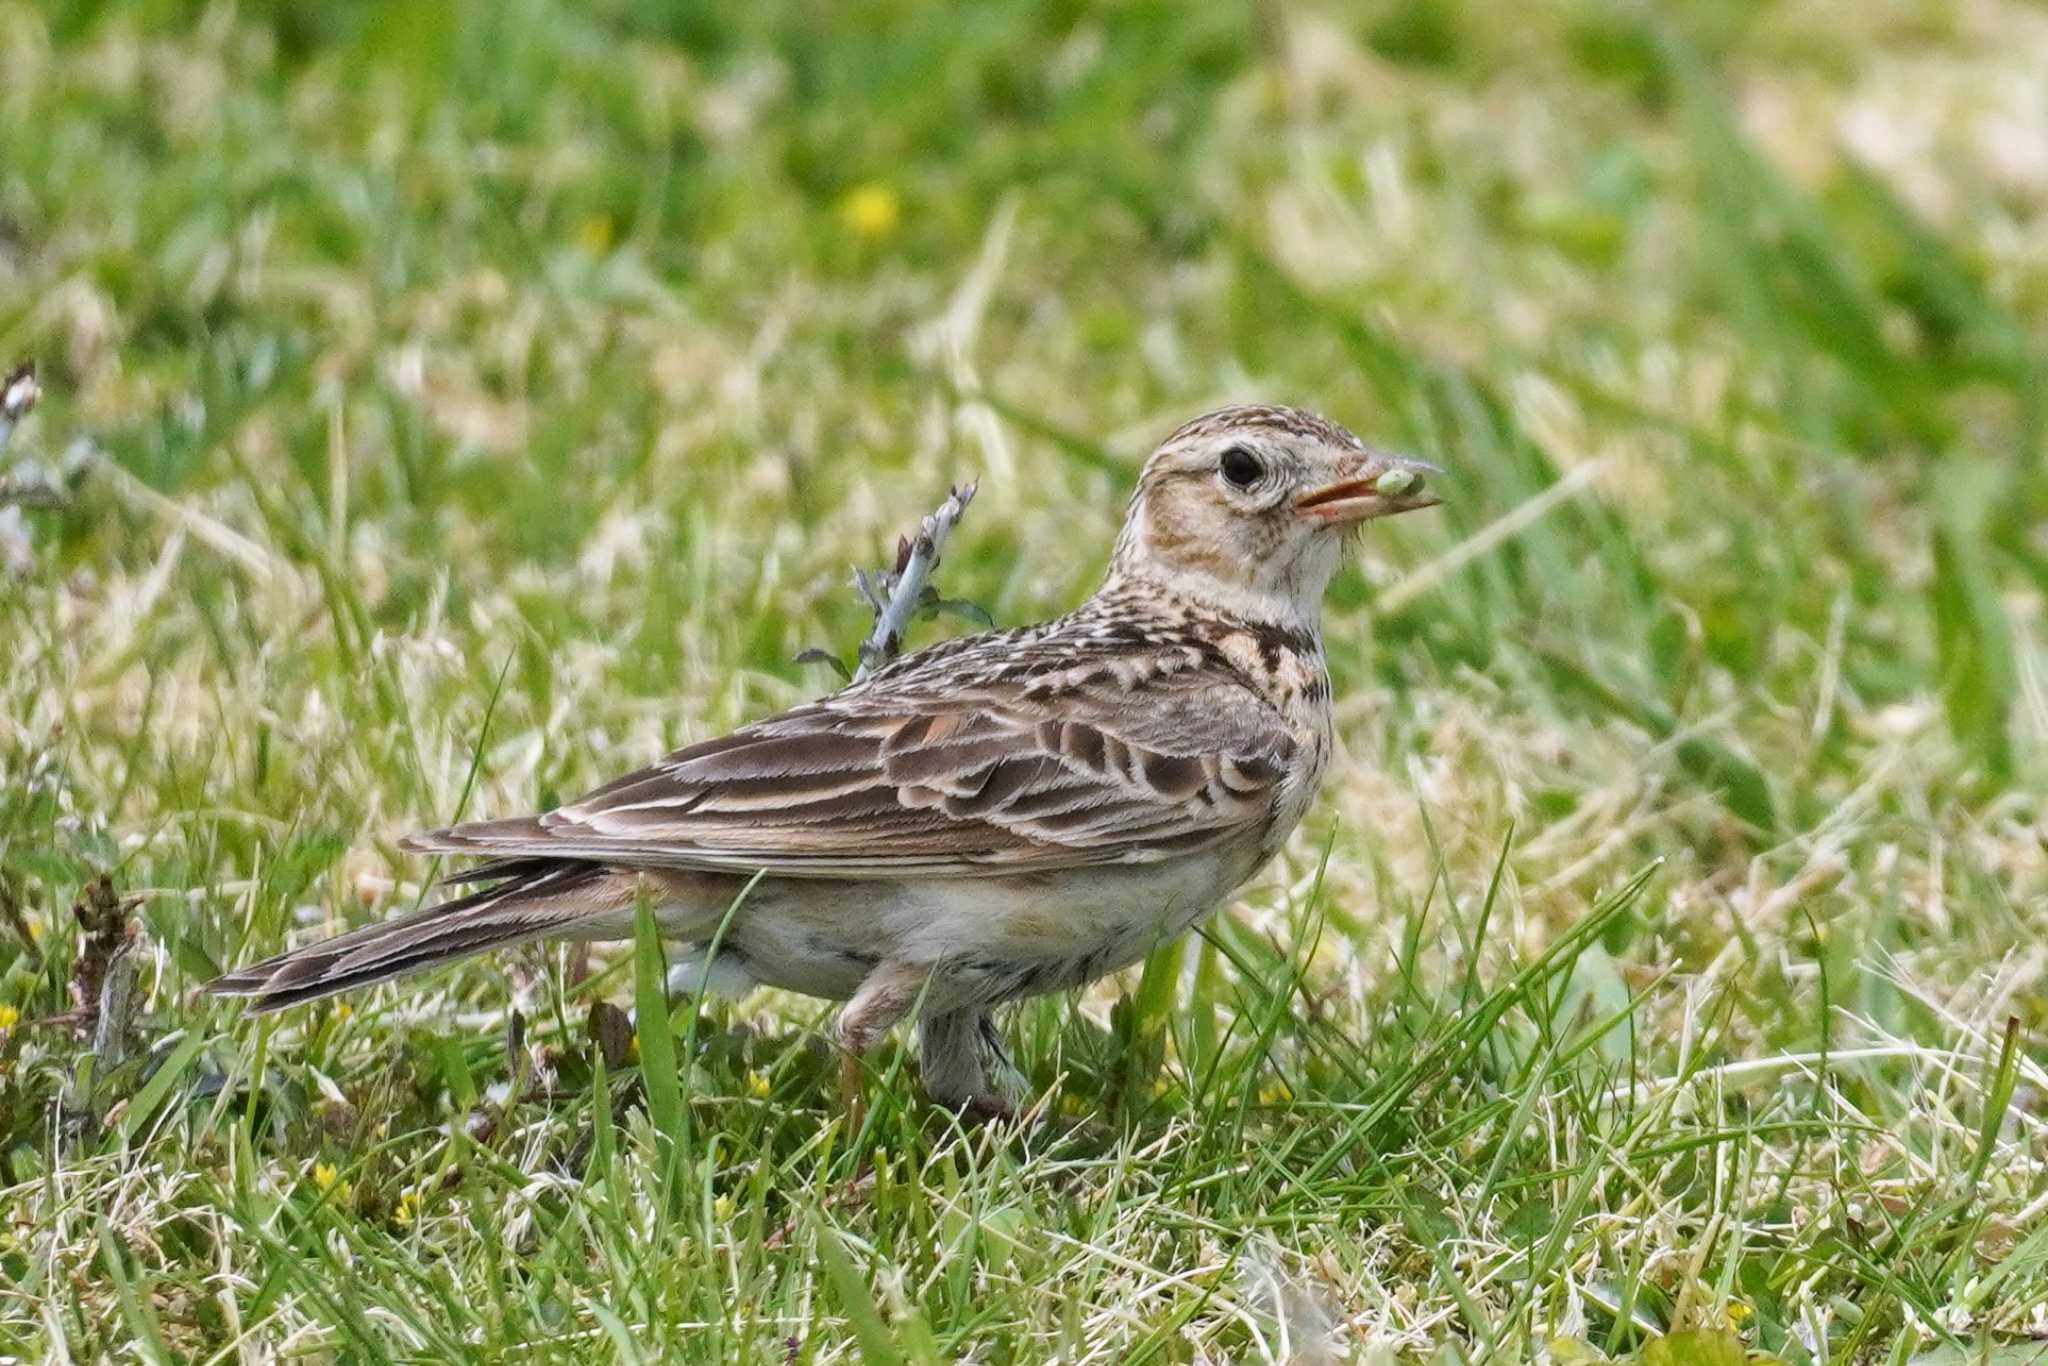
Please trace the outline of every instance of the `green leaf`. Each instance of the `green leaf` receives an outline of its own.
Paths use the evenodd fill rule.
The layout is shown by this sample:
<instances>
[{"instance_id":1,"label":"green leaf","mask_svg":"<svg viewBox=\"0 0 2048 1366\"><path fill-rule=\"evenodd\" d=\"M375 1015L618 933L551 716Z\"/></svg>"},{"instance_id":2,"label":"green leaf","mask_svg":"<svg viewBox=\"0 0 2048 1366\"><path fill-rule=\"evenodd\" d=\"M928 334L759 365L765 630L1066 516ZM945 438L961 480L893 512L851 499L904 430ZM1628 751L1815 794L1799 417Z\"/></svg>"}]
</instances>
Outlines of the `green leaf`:
<instances>
[{"instance_id":1,"label":"green leaf","mask_svg":"<svg viewBox=\"0 0 2048 1366\"><path fill-rule=\"evenodd\" d=\"M2011 630L1983 554L1991 506L1999 491L1997 473L1980 464L1949 460L1930 479L1936 510L1932 603L1944 706L1956 740L1980 759L1993 782L2004 783L2013 773L2008 721L2018 686Z\"/></svg>"},{"instance_id":2,"label":"green leaf","mask_svg":"<svg viewBox=\"0 0 2048 1366\"><path fill-rule=\"evenodd\" d=\"M1527 1247L1549 1233L1556 1223L1556 1212L1549 1201L1539 1196L1524 1201L1511 1211L1502 1224L1503 1231L1513 1243Z\"/></svg>"},{"instance_id":3,"label":"green leaf","mask_svg":"<svg viewBox=\"0 0 2048 1366\"><path fill-rule=\"evenodd\" d=\"M1598 1046L1610 1061L1625 1064L1633 1053L1633 1025L1628 1013L1630 994L1612 958L1596 943L1579 955L1566 982L1560 1013L1562 1019L1575 1020L1583 1013L1586 1024L1609 1019L1615 1021L1601 1033Z\"/></svg>"},{"instance_id":4,"label":"green leaf","mask_svg":"<svg viewBox=\"0 0 2048 1366\"><path fill-rule=\"evenodd\" d=\"M1685 772L1702 786L1718 792L1731 812L1759 830L1768 833L1777 827L1775 806L1767 781L1757 765L1719 742L1703 736L1692 736L1678 743L1676 754Z\"/></svg>"},{"instance_id":5,"label":"green leaf","mask_svg":"<svg viewBox=\"0 0 2048 1366\"><path fill-rule=\"evenodd\" d=\"M866 1281L853 1264L838 1233L819 1222L813 1227L818 1255L860 1345L862 1359L872 1364L901 1363L904 1359L885 1324L881 1309Z\"/></svg>"},{"instance_id":6,"label":"green leaf","mask_svg":"<svg viewBox=\"0 0 2048 1366\"><path fill-rule=\"evenodd\" d=\"M1730 811L1763 833L1777 829L1776 807L1764 774L1755 763L1718 741L1703 735L1689 735L1677 740L1673 750L1683 772L1699 785L1719 793ZM1561 651L1540 645L1537 651L1556 690L1569 693L1643 728L1659 741L1679 735L1681 721L1661 705L1626 694Z\"/></svg>"},{"instance_id":7,"label":"green leaf","mask_svg":"<svg viewBox=\"0 0 2048 1366\"><path fill-rule=\"evenodd\" d=\"M105 1214L96 1214L93 1220L100 1246L102 1264L115 1284L120 1305L131 1335L131 1349L143 1360L151 1362L168 1362L178 1359L170 1350L150 1300L135 1284L135 1273L129 1267L121 1242Z\"/></svg>"},{"instance_id":8,"label":"green leaf","mask_svg":"<svg viewBox=\"0 0 2048 1366\"><path fill-rule=\"evenodd\" d=\"M1559 1338L1551 1338L1548 1344L1551 1360L1558 1366L1597 1366L1612 1360L1582 1338Z\"/></svg>"},{"instance_id":9,"label":"green leaf","mask_svg":"<svg viewBox=\"0 0 2048 1366\"><path fill-rule=\"evenodd\" d=\"M1646 1343L1636 1359L1643 1366L1745 1366L1750 1358L1739 1340L1727 1332L1696 1329L1671 1334Z\"/></svg>"},{"instance_id":10,"label":"green leaf","mask_svg":"<svg viewBox=\"0 0 2048 1366\"><path fill-rule=\"evenodd\" d=\"M172 1089L204 1051L207 1043L207 1035L195 1032L185 1037L134 1097L122 1118L119 1128L124 1140L131 1139L144 1127Z\"/></svg>"},{"instance_id":11,"label":"green leaf","mask_svg":"<svg viewBox=\"0 0 2048 1366\"><path fill-rule=\"evenodd\" d=\"M440 1036L430 1042L445 1084L449 1089L452 1101L458 1109L466 1111L477 1105L479 1095L464 1047L460 1041L450 1036Z\"/></svg>"},{"instance_id":12,"label":"green leaf","mask_svg":"<svg viewBox=\"0 0 2048 1366\"><path fill-rule=\"evenodd\" d=\"M188 933L179 936L172 947L175 960L182 969L198 981L208 981L221 975L222 970L219 964L193 934Z\"/></svg>"},{"instance_id":13,"label":"green leaf","mask_svg":"<svg viewBox=\"0 0 2048 1366\"><path fill-rule=\"evenodd\" d=\"M2048 1366L2048 1344L2036 1342L2000 1342L1978 1341L1958 1345L1940 1344L1910 1358L1907 1366Z\"/></svg>"},{"instance_id":14,"label":"green leaf","mask_svg":"<svg viewBox=\"0 0 2048 1366\"><path fill-rule=\"evenodd\" d=\"M1135 1025L1141 1031L1160 1028L1171 1015L1181 975L1186 937L1180 936L1161 945L1145 959L1140 981L1134 997Z\"/></svg>"},{"instance_id":15,"label":"green leaf","mask_svg":"<svg viewBox=\"0 0 2048 1366\"><path fill-rule=\"evenodd\" d=\"M684 1130L684 1113L673 1036L670 1030L666 991L667 962L650 898L643 895L636 906L634 967L636 1023L643 1085L653 1126L664 1139L663 1166L667 1172Z\"/></svg>"},{"instance_id":16,"label":"green leaf","mask_svg":"<svg viewBox=\"0 0 2048 1366\"><path fill-rule=\"evenodd\" d=\"M1980 1126L1977 1152L1968 1171L1971 1183L1982 1180L1994 1150L1998 1134L2004 1123L2017 1087L2019 1054L2020 1022L2017 1016L2007 1018L2000 1056L1986 1093L1987 1098Z\"/></svg>"}]
</instances>

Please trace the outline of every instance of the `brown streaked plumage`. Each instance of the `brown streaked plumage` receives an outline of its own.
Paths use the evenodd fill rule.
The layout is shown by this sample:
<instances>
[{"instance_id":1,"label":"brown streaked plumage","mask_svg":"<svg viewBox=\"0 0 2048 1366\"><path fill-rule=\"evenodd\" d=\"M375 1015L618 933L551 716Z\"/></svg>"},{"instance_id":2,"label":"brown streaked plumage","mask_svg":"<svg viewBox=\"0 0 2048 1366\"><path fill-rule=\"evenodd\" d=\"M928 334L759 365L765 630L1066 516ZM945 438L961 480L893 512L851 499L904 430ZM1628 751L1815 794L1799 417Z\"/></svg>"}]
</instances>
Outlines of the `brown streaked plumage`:
<instances>
[{"instance_id":1,"label":"brown streaked plumage","mask_svg":"<svg viewBox=\"0 0 2048 1366\"><path fill-rule=\"evenodd\" d=\"M409 850L485 858L447 880L488 888L227 974L211 987L273 1009L521 941L628 937L639 896L652 897L663 932L704 952L723 923L714 969L722 976L846 1000L837 1030L859 1052L916 1006L926 1087L946 1101L994 1104L987 1011L1006 1000L1077 985L1129 964L1218 904L1273 854L1309 806L1329 754L1329 687L1319 632L1320 602L1348 529L1374 517L1434 504L1424 482L1435 467L1371 450L1345 430L1300 409L1247 405L1206 414L1172 433L1143 469L1103 587L1071 614L1043 624L949 640L902 658L835 694L681 750L548 813L455 826L406 839ZM1380 495L1375 481L1397 469L1400 496Z\"/></svg>"}]
</instances>

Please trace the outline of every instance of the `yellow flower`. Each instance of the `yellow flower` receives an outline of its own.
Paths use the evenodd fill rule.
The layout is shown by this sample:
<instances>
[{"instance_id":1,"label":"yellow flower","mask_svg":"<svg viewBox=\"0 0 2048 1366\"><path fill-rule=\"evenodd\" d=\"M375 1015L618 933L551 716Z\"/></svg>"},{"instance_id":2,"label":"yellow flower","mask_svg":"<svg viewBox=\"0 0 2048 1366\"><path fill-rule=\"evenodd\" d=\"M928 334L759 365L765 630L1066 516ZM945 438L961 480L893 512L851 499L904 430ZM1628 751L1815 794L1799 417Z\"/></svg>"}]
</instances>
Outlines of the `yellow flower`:
<instances>
[{"instance_id":1,"label":"yellow flower","mask_svg":"<svg viewBox=\"0 0 2048 1366\"><path fill-rule=\"evenodd\" d=\"M336 1004L333 1008L333 1017L338 1021L345 1021L353 1016L353 1006L346 1002Z\"/></svg>"},{"instance_id":2,"label":"yellow flower","mask_svg":"<svg viewBox=\"0 0 2048 1366\"><path fill-rule=\"evenodd\" d=\"M712 1212L715 1222L722 1224L729 1222L733 1214L734 1206L732 1199L726 1195L720 1195L713 1201Z\"/></svg>"},{"instance_id":3,"label":"yellow flower","mask_svg":"<svg viewBox=\"0 0 2048 1366\"><path fill-rule=\"evenodd\" d=\"M1291 1088L1283 1081L1275 1081L1262 1088L1258 1095L1258 1102L1263 1105L1272 1105L1292 1099Z\"/></svg>"},{"instance_id":4,"label":"yellow flower","mask_svg":"<svg viewBox=\"0 0 2048 1366\"><path fill-rule=\"evenodd\" d=\"M611 246L614 240L615 227L612 218L607 214L598 213L586 216L576 225L575 236L578 247L594 256L604 254Z\"/></svg>"},{"instance_id":5,"label":"yellow flower","mask_svg":"<svg viewBox=\"0 0 2048 1366\"><path fill-rule=\"evenodd\" d=\"M857 235L868 237L884 236L894 230L900 218L900 200L896 192L888 186L876 183L869 183L857 187L846 194L839 204L839 214L844 225Z\"/></svg>"},{"instance_id":6,"label":"yellow flower","mask_svg":"<svg viewBox=\"0 0 2048 1366\"><path fill-rule=\"evenodd\" d=\"M420 1196L416 1188L408 1187L400 1192L393 1215L394 1221L402 1227L413 1226L418 1214Z\"/></svg>"},{"instance_id":7,"label":"yellow flower","mask_svg":"<svg viewBox=\"0 0 2048 1366\"><path fill-rule=\"evenodd\" d=\"M18 1009L12 1005L0 1004L0 1032L10 1029L19 1022L20 1016Z\"/></svg>"},{"instance_id":8,"label":"yellow flower","mask_svg":"<svg viewBox=\"0 0 2048 1366\"><path fill-rule=\"evenodd\" d=\"M352 1194L352 1184L338 1179L338 1170L334 1164L322 1161L315 1164L312 1173L313 1182L319 1190L332 1196L334 1203L342 1204L348 1201Z\"/></svg>"},{"instance_id":9,"label":"yellow flower","mask_svg":"<svg viewBox=\"0 0 2048 1366\"><path fill-rule=\"evenodd\" d=\"M748 1093L756 1099L766 1099L771 1093L771 1085L767 1077L757 1070L750 1069L746 1075L745 1083Z\"/></svg>"}]
</instances>

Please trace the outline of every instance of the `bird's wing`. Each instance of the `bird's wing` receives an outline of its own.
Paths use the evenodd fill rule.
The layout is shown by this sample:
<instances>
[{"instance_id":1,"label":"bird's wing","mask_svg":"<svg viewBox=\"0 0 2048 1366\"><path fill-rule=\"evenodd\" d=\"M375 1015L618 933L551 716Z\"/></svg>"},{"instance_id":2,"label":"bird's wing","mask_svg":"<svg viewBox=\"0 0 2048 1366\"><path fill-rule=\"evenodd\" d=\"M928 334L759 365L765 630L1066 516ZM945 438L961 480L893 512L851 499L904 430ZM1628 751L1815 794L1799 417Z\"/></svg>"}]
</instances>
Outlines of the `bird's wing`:
<instances>
[{"instance_id":1,"label":"bird's wing","mask_svg":"<svg viewBox=\"0 0 2048 1366\"><path fill-rule=\"evenodd\" d=\"M976 668L973 657L940 649L919 667L889 670L845 691L671 754L566 806L534 817L473 823L416 836L406 846L420 851L492 855L500 862L537 857L811 877L958 876L1148 862L1219 843L1266 820L1296 745L1278 710L1196 647L1147 647L1079 654L1029 649L998 667Z\"/></svg>"}]
</instances>

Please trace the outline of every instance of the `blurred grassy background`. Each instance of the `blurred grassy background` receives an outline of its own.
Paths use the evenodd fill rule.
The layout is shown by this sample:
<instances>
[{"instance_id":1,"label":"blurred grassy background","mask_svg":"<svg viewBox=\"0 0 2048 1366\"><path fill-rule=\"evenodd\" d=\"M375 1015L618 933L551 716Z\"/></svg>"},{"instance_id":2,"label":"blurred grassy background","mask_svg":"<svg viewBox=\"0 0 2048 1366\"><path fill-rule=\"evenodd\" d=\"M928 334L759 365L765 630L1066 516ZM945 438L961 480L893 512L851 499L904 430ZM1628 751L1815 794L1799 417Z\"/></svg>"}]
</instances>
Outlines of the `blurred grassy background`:
<instances>
[{"instance_id":1,"label":"blurred grassy background","mask_svg":"<svg viewBox=\"0 0 2048 1366\"><path fill-rule=\"evenodd\" d=\"M34 356L49 394L7 459L85 462L68 508L27 514L35 557L0 593L0 1351L488 1355L540 1340L574 1355L1215 1359L1632 1353L1662 1333L1731 1333L1786 1360L1902 1359L2048 1334L2042 608L2048 581L2048 13L1996 0L1826 3L1184 5L100 4L0 4L0 358ZM1376 531L1329 605L1343 757L1298 848L1212 934L1085 998L1018 1011L1017 1056L1039 1086L1116 1133L1109 1142L958 1134L893 1073L857 1134L832 1111L804 1001L677 1006L688 1103L647 1106L584 1032L585 997L627 995L619 969L572 988L555 957L494 962L258 1025L194 993L213 969L413 902L425 870L393 846L409 828L544 803L833 682L797 653L858 640L866 614L845 583L955 479L984 480L941 581L1009 625L1064 609L1093 583L1148 443L1204 407L1248 396L1303 403L1455 472L1444 510ZM76 903L100 875L136 903L138 1056L103 1058L71 1018Z\"/></svg>"}]
</instances>

